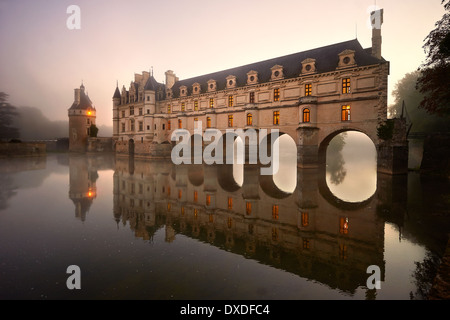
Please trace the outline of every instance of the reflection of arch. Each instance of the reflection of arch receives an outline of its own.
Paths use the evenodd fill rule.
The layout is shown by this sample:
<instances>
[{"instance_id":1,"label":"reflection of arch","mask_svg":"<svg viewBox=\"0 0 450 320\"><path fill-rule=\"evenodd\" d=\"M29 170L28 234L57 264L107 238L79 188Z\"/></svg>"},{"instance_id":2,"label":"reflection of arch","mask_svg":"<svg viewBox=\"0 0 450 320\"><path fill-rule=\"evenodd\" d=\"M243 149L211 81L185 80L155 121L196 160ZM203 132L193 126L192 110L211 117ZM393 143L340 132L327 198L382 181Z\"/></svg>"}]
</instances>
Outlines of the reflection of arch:
<instances>
[{"instance_id":1,"label":"reflection of arch","mask_svg":"<svg viewBox=\"0 0 450 320\"><path fill-rule=\"evenodd\" d=\"M259 178L259 182L260 186L264 192L264 193L270 197L277 199L283 199L288 197L293 194L287 193L279 189L274 182L273 177L274 176L266 175L260 175Z\"/></svg>"},{"instance_id":2,"label":"reflection of arch","mask_svg":"<svg viewBox=\"0 0 450 320\"><path fill-rule=\"evenodd\" d=\"M135 151L135 144L133 139L130 139L128 143L129 143L128 150L129 155L134 155Z\"/></svg>"},{"instance_id":3,"label":"reflection of arch","mask_svg":"<svg viewBox=\"0 0 450 320\"><path fill-rule=\"evenodd\" d=\"M319 145L318 156L319 166L324 166L326 163L326 156L327 148L332 139L338 135L339 134L344 132L348 132L352 131L359 132L365 135L371 140L375 147L376 145L373 138L367 133L360 129L356 128L344 128L339 130L338 130L331 133L322 140Z\"/></svg>"},{"instance_id":4,"label":"reflection of arch","mask_svg":"<svg viewBox=\"0 0 450 320\"><path fill-rule=\"evenodd\" d=\"M228 192L234 192L240 189L241 188L234 179L233 172L233 165L230 165L225 164L217 166L217 180L222 189Z\"/></svg>"},{"instance_id":5,"label":"reflection of arch","mask_svg":"<svg viewBox=\"0 0 450 320\"><path fill-rule=\"evenodd\" d=\"M331 191L328 186L326 179L326 170L325 166L321 166L319 170L319 175L318 182L319 192L324 199L331 205L337 208L351 211L360 209L370 205L376 194L376 192L369 198L363 201L359 202L347 202L336 197Z\"/></svg>"},{"instance_id":6,"label":"reflection of arch","mask_svg":"<svg viewBox=\"0 0 450 320\"><path fill-rule=\"evenodd\" d=\"M194 186L198 187L202 185L204 182L204 175L203 166L196 166L192 165L188 167L188 179L190 183Z\"/></svg>"}]
</instances>

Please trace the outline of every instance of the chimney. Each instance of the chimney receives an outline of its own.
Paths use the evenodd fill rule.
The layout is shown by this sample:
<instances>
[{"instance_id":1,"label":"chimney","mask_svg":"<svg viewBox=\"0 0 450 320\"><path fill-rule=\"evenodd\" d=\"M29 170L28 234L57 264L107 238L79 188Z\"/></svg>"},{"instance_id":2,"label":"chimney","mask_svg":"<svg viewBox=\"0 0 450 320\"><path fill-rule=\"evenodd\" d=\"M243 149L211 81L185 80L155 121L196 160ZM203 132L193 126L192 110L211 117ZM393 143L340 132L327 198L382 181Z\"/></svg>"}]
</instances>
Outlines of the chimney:
<instances>
[{"instance_id":1,"label":"chimney","mask_svg":"<svg viewBox=\"0 0 450 320\"><path fill-rule=\"evenodd\" d=\"M372 56L377 57L375 58L381 59L382 55L381 56L382 41L381 30L381 26L383 23L383 17L384 9L382 9L375 11L371 12L371 16L370 16L372 28Z\"/></svg>"},{"instance_id":2,"label":"chimney","mask_svg":"<svg viewBox=\"0 0 450 320\"><path fill-rule=\"evenodd\" d=\"M75 90L74 88L74 102L76 103L80 103L80 89L76 88Z\"/></svg>"},{"instance_id":3,"label":"chimney","mask_svg":"<svg viewBox=\"0 0 450 320\"><path fill-rule=\"evenodd\" d=\"M165 72L166 80L166 87L170 89L175 83L178 79L172 70L169 70Z\"/></svg>"}]
</instances>

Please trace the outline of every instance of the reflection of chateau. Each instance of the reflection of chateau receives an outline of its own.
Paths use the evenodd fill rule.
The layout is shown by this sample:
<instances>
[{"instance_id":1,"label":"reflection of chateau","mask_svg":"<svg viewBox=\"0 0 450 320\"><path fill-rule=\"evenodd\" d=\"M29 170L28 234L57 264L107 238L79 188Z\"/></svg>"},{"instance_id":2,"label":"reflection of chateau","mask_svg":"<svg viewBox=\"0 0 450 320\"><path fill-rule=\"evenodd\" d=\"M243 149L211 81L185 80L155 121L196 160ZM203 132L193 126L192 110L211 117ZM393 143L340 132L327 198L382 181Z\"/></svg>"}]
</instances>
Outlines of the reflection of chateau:
<instances>
[{"instance_id":1,"label":"reflection of chateau","mask_svg":"<svg viewBox=\"0 0 450 320\"><path fill-rule=\"evenodd\" d=\"M232 166L175 166L166 162L131 161L126 159L116 159L116 168L114 176L114 216L117 222L128 223L138 238L150 239L157 230L165 226L166 242L174 241L178 233L210 243L217 247L243 255L309 279L318 281L350 293L360 286L365 286L368 275L365 271L369 265L380 265L384 277L384 220L377 215L377 199L375 195L363 203L353 204L343 204L330 193L319 170L299 170L297 175L298 185L293 194L286 194L278 190L271 177L259 175L259 167L246 166L244 172L244 183L241 188L233 181Z\"/></svg>"},{"instance_id":2,"label":"reflection of chateau","mask_svg":"<svg viewBox=\"0 0 450 320\"><path fill-rule=\"evenodd\" d=\"M88 212L93 202L97 195L96 181L98 177L98 170L104 169L113 167L109 157L94 156L90 157L82 155L69 155L69 197L73 202L75 206L75 216L82 221L85 221L87 212Z\"/></svg>"}]
</instances>

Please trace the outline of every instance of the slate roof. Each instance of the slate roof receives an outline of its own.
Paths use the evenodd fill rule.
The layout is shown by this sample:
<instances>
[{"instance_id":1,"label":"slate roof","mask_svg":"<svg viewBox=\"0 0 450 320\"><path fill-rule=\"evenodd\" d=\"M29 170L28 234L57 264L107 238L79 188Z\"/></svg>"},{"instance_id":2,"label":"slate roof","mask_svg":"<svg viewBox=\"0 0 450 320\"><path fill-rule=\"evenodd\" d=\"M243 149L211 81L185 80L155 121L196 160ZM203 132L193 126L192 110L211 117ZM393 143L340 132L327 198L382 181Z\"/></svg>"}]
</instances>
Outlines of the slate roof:
<instances>
[{"instance_id":1,"label":"slate roof","mask_svg":"<svg viewBox=\"0 0 450 320\"><path fill-rule=\"evenodd\" d=\"M378 59L370 54L371 50L363 48L357 39L347 41L314 49L288 55L246 65L183 80L177 81L172 88L173 98L178 98L180 95L180 86L186 86L188 90L188 96L192 94L192 85L198 82L201 86L201 93L207 93L207 81L212 79L216 81L216 91L218 91L226 89L226 77L232 75L236 77L236 87L247 86L247 73L252 70L258 71L258 83L263 83L271 81L272 67L276 65L283 66L284 79L294 78L299 76L301 72L302 66L301 62L308 58L316 59L316 69L317 73L323 73L333 71L337 69L339 58L339 54L346 50L354 50L356 63L359 66L375 65L386 60Z\"/></svg>"},{"instance_id":2,"label":"slate roof","mask_svg":"<svg viewBox=\"0 0 450 320\"><path fill-rule=\"evenodd\" d=\"M114 93L113 98L119 98L120 100L121 96L121 95L118 87L116 87L116 89Z\"/></svg>"},{"instance_id":3,"label":"slate roof","mask_svg":"<svg viewBox=\"0 0 450 320\"><path fill-rule=\"evenodd\" d=\"M74 102L70 108L71 109L79 109L81 110L94 109L93 104L89 97L84 91L84 87L82 86L80 90L80 102L78 103Z\"/></svg>"}]
</instances>

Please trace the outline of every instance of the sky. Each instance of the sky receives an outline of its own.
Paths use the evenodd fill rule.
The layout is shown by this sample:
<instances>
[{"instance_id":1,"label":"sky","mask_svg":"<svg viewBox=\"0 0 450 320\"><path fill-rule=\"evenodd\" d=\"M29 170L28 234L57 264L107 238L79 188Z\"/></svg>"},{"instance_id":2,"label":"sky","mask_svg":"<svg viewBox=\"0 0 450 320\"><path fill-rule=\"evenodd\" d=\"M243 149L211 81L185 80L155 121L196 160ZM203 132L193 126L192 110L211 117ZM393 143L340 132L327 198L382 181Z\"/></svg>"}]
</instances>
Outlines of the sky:
<instances>
[{"instance_id":1,"label":"sky","mask_svg":"<svg viewBox=\"0 0 450 320\"><path fill-rule=\"evenodd\" d=\"M124 85L128 88L136 73L153 70L156 80L163 83L165 70L173 70L181 80L192 77L358 38L364 48L371 47L371 30L368 25L369 13L375 6L384 9L382 56L390 62L389 93L388 105L393 103L392 92L396 84L405 74L416 70L425 59L422 42L445 12L440 0L318 0L314 1L292 0L230 0L226 1L204 0L167 0L163 1L145 0L0 0L0 91L9 94L9 102L16 106L38 107L50 120L67 120L67 110L73 102L75 89L83 83L97 111L97 125L112 125L112 98L117 82L120 88ZM80 29L68 29L67 20L72 21L72 12L66 13L70 4L80 7Z\"/></svg>"}]
</instances>

